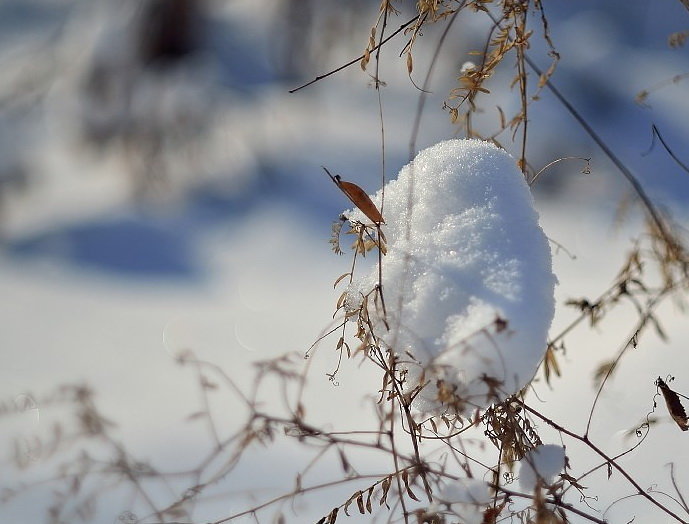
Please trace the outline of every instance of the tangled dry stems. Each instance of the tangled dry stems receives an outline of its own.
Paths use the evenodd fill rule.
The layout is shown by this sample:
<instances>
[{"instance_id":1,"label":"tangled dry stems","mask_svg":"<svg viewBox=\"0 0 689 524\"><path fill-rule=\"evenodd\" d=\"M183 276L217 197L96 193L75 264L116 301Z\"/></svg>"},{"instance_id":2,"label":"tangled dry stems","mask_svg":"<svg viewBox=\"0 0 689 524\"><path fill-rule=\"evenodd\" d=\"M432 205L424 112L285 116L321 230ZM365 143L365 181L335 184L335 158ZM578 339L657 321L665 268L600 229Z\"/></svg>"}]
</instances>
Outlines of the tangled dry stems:
<instances>
[{"instance_id":1,"label":"tangled dry stems","mask_svg":"<svg viewBox=\"0 0 689 524\"><path fill-rule=\"evenodd\" d=\"M285 522L288 502L336 486L352 487L349 496L331 501L332 508L317 523L333 524L351 514L380 515L383 520L440 524L462 521L468 511L478 512L484 524L515 522L540 524L569 522L574 517L592 522L606 522L589 504L593 496L585 492L587 479L600 468L619 475L621 482L667 517L682 523L689 523L689 509L671 471L675 495L668 494L672 504L642 486L649 480L634 478L619 461L642 445L656 420L651 413L634 430L638 442L611 456L589 437L602 391L618 371L629 349L637 347L649 329L666 338L657 309L668 300L683 301L689 288L689 256L677 228L668 216L658 210L631 173L551 82L559 57L550 36L547 18L541 1L504 0L496 6L491 1L418 0L416 14L388 36L385 32L390 17L399 14L392 1L384 0L362 56L296 89L301 89L356 63L366 70L371 60L380 61L380 49L401 33L407 39L402 51L411 78L414 68L413 54L427 26L436 23L454 24L460 11L490 17L494 23L483 48L476 53L480 61L460 73L457 86L450 90L444 108L467 137L479 137L497 143L505 130L520 143L519 164L526 177L534 183L542 171L530 170L527 160L528 110L548 88L614 162L632 186L645 212L645 230L640 234L611 285L596 298L576 297L565 303L579 312L577 318L550 339L540 373L548 385L565 371L561 361L570 334L587 322L592 328L623 303L633 304L637 320L615 356L599 365L593 381L597 390L584 432L578 432L543 414L530 402L529 388L504 400L500 382L489 382L496 400L492 406L463 417L467 400L441 381L435 384L447 411L431 417L421 417L411 406L421 387L407 389L403 354L382 345L370 316L370 308L384 308L384 292L376 286L355 309L348 309L344 293L336 305L337 325L303 355L289 355L255 364L255 380L250 392L242 390L227 371L186 351L177 360L194 374L203 399L202 409L192 417L206 423L211 450L192 470L164 472L134 457L115 436L115 426L98 410L91 391L85 387L65 387L41 402L70 405L74 419L55 425L50 438L16 447L14 464L22 470L31 466L34 457L44 461L69 455L54 478L2 489L2 500L7 501L45 485L56 486L49 516L51 523L90 519L114 483L128 485L149 513L142 516L128 510L119 515L119 522L194 522L194 508L203 504L205 492L232 476L242 458L263 447L290 440L313 455L296 474L293 489L218 518L213 524L228 522L250 515L261 523L271 511L278 522ZM304 398L311 361L335 332L338 362L328 378L335 383L344 358L377 368L381 385L370 384L369 394L375 395L375 426L343 431L311 422ZM542 483L532 494L513 489L514 465L543 442L543 431L556 435L567 448L579 444L598 459L592 467L583 471L569 453L566 470L551 484ZM499 106L496 131L481 136L472 119L490 95L488 82L511 58L516 72L513 83L520 101L520 111L508 117ZM332 248L341 255L340 232L346 223L353 239L351 268L334 283L353 280L358 258L374 251L380 258L386 251L380 228L342 219L333 226ZM439 497L447 484L469 478L486 480L492 492L491 500L462 505L443 502ZM228 433L221 430L209 399L220 391L231 392L239 401L245 416L237 430ZM551 65L542 73L528 56L529 42L539 34L547 44ZM173 478L185 487L163 505L152 494L152 483L165 484ZM383 457L384 472L359 471L357 455L365 451ZM308 472L323 462L335 478L319 483L307 483ZM667 402L669 386L661 377L656 384ZM273 399L277 390L282 403L266 403L266 390ZM539 75L535 87L529 84L529 70ZM537 30L530 29L531 15L537 14ZM572 490L579 495L578 505L568 495ZM492 329L505 329L498 318ZM383 87L376 71L375 88Z\"/></svg>"}]
</instances>

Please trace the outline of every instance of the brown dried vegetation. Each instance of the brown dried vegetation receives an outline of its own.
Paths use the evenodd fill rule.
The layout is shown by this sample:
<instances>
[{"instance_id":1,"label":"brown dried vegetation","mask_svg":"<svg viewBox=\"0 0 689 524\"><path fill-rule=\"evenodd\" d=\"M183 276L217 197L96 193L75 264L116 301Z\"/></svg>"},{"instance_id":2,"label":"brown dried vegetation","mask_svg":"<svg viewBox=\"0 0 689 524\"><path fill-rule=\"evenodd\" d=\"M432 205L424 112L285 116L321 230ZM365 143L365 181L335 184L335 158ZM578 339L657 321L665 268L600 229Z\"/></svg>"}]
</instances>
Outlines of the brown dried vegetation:
<instances>
[{"instance_id":1,"label":"brown dried vegetation","mask_svg":"<svg viewBox=\"0 0 689 524\"><path fill-rule=\"evenodd\" d=\"M113 436L114 425L98 411L88 388L64 388L46 402L60 402L71 406L74 420L55 426L51 438L31 444L41 461L72 453L54 478L36 484L3 488L1 500L7 500L46 483L56 486L50 517L52 522L87 520L113 483L126 483L149 514L140 517L128 510L119 515L119 522L193 522L194 508L203 503L204 493L234 473L242 460L260 448L291 441L311 454L311 459L300 464L292 491L254 503L245 499L245 509L220 515L213 523L218 524L250 516L258 522L285 522L289 502L337 486L348 488L348 496L329 498L331 509L316 522L332 524L354 514L382 516L382 520L440 524L463 521L466 512L478 512L484 524L503 522L550 524L568 523L573 516L591 522L606 522L589 504L585 480L598 470L606 470L670 521L689 523L689 507L671 505L626 471L619 460L642 444L651 428L651 417L635 429L637 443L611 456L590 438L591 423L601 394L623 362L628 351L638 347L649 328L662 338L666 336L656 310L666 300L681 301L689 290L689 256L676 226L650 202L628 171L623 173L632 184L646 216L645 227L611 285L596 298L576 297L565 304L577 311L576 319L550 339L541 370L548 386L567 370L560 360L570 333L587 323L595 329L612 310L631 303L638 319L615 356L599 365L594 381L597 392L584 433L575 431L538 411L527 390L500 402L500 383L490 383L497 402L467 419L454 410L466 400L440 380L436 384L439 397L449 409L430 418L421 418L411 407L418 390L405 388L407 356L382 345L369 313L375 308L385 311L384 291L379 285L353 306L343 292L334 309L338 325L323 335L304 355L290 355L255 364L255 382L249 393L239 388L229 371L197 358L190 352L180 355L179 363L195 375L203 400L202 409L189 418L206 424L212 451L192 470L165 473L131 455ZM365 70L379 49L400 32L407 38L403 51L410 76L413 70L413 51L428 24L452 24L460 11L493 19L492 29L483 49L476 51L477 65L462 72L445 105L452 121L462 124L466 136L479 136L471 124L481 98L491 94L487 83L504 61L512 58L516 73L512 83L520 102L520 112L508 118L499 107L499 129L485 139L496 141L503 131L510 130L514 139L520 131L521 168L527 172L528 110L543 88L557 92L551 82L559 56L550 38L548 23L540 0L466 1L418 0L415 16L390 35L384 35L389 17L399 14L392 1L383 0L363 55L330 73L316 78L312 83L357 62ZM335 384L343 357L377 368L381 383L368 385L368 394L374 396L375 426L342 431L337 425L337 414L329 424L312 424L304 396L312 358L331 334L336 334L337 367L328 377ZM543 442L546 434L595 457L595 464L588 469L570 462L555 483L526 494L512 488L514 464ZM330 175L339 188L374 224L350 221L344 216L333 226L332 249L342 255L340 241L343 226L353 238L351 268L334 283L352 282L358 258L375 250L379 258L385 256L385 238L379 229L384 217L361 189ZM491 500L468 504L439 504L436 498L446 485L465 478L484 480L490 488ZM659 377L656 382L671 415L683 431L687 429L687 415L677 394ZM546 41L552 65L544 73L533 68L526 51L537 34ZM162 504L151 496L150 481L164 484L174 477L187 486ZM222 392L232 394L240 404L239 415L213 412L208 399ZM335 480L310 483L308 472L323 463ZM360 453L382 457L383 472L361 467ZM217 423L218 417L236 417L235 431L224 433ZM19 468L30 466L17 445L16 461ZM499 319L485 330L507 329L507 322ZM540 24L532 30L528 13L536 13ZM686 35L674 36L671 45L683 45ZM529 70L538 74L538 81L530 87ZM684 500L672 476L677 500ZM100 444L96 451L86 451L92 442Z\"/></svg>"}]
</instances>

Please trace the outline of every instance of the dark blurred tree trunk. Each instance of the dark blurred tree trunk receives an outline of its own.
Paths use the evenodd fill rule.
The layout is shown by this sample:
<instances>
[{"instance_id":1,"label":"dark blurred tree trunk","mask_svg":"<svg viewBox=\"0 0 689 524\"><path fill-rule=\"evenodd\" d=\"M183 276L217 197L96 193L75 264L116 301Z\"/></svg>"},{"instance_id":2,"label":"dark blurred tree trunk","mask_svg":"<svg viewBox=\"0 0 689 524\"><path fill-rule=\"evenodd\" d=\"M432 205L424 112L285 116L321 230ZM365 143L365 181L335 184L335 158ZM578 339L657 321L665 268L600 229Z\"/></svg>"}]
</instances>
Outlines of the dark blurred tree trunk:
<instances>
[{"instance_id":1,"label":"dark blurred tree trunk","mask_svg":"<svg viewBox=\"0 0 689 524\"><path fill-rule=\"evenodd\" d=\"M144 3L139 32L139 49L141 60L145 65L162 64L175 61L193 52L198 44L196 28L201 9L200 0L149 0Z\"/></svg>"}]
</instances>

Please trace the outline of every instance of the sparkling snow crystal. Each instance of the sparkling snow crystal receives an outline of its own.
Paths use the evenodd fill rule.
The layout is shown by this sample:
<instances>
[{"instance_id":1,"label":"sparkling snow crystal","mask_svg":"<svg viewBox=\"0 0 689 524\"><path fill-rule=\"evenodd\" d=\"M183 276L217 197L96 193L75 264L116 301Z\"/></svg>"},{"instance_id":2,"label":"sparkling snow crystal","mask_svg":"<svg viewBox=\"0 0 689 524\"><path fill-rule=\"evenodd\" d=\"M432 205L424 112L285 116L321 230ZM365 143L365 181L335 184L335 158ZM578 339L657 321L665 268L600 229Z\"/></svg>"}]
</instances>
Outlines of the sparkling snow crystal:
<instances>
[{"instance_id":1,"label":"sparkling snow crystal","mask_svg":"<svg viewBox=\"0 0 689 524\"><path fill-rule=\"evenodd\" d=\"M382 262L382 288L387 312L386 325L380 303L368 306L375 332L380 342L396 352L406 373L405 389L412 391L420 384L427 384L415 398L414 405L423 411L436 412L449 408L465 414L517 392L531 380L546 349L546 337L554 312L554 286L549 245L539 225L531 193L513 158L493 144L477 140L447 140L422 151L385 188L383 231L387 239L388 251ZM378 282L378 267L352 283L348 291L348 306L355 309ZM369 222L359 210L345 213L352 220ZM380 208L380 192L373 199Z\"/></svg>"}]
</instances>

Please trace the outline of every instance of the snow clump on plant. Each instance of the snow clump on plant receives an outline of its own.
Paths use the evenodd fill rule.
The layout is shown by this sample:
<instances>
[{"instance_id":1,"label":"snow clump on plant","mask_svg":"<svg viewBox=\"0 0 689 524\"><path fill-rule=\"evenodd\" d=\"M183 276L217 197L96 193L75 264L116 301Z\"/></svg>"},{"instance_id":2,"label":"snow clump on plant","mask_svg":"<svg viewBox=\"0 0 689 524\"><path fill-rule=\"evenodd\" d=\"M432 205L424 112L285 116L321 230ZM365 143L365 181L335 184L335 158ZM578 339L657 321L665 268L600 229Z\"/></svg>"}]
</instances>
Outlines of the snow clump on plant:
<instances>
[{"instance_id":1,"label":"snow clump on plant","mask_svg":"<svg viewBox=\"0 0 689 524\"><path fill-rule=\"evenodd\" d=\"M398 368L404 380L405 392L414 397L413 406L429 414L450 410L464 415L518 392L532 379L547 347L547 335L554 313L554 278L548 241L540 226L531 193L513 157L492 143L471 139L446 140L422 151L385 186L382 230L387 240L387 254L382 257L382 291L385 309L379 299L366 305L376 342L398 355ZM379 271L377 266L351 284L347 292L347 307L354 311L378 284ZM345 213L351 222L371 222L357 209ZM381 208L381 191L372 200Z\"/></svg>"},{"instance_id":2,"label":"snow clump on plant","mask_svg":"<svg viewBox=\"0 0 689 524\"><path fill-rule=\"evenodd\" d=\"M538 485L549 487L553 482L556 476L564 469L566 462L565 449L561 446L548 444L539 446L531 450L520 460L519 481L520 485L525 491L534 491Z\"/></svg>"}]
</instances>

